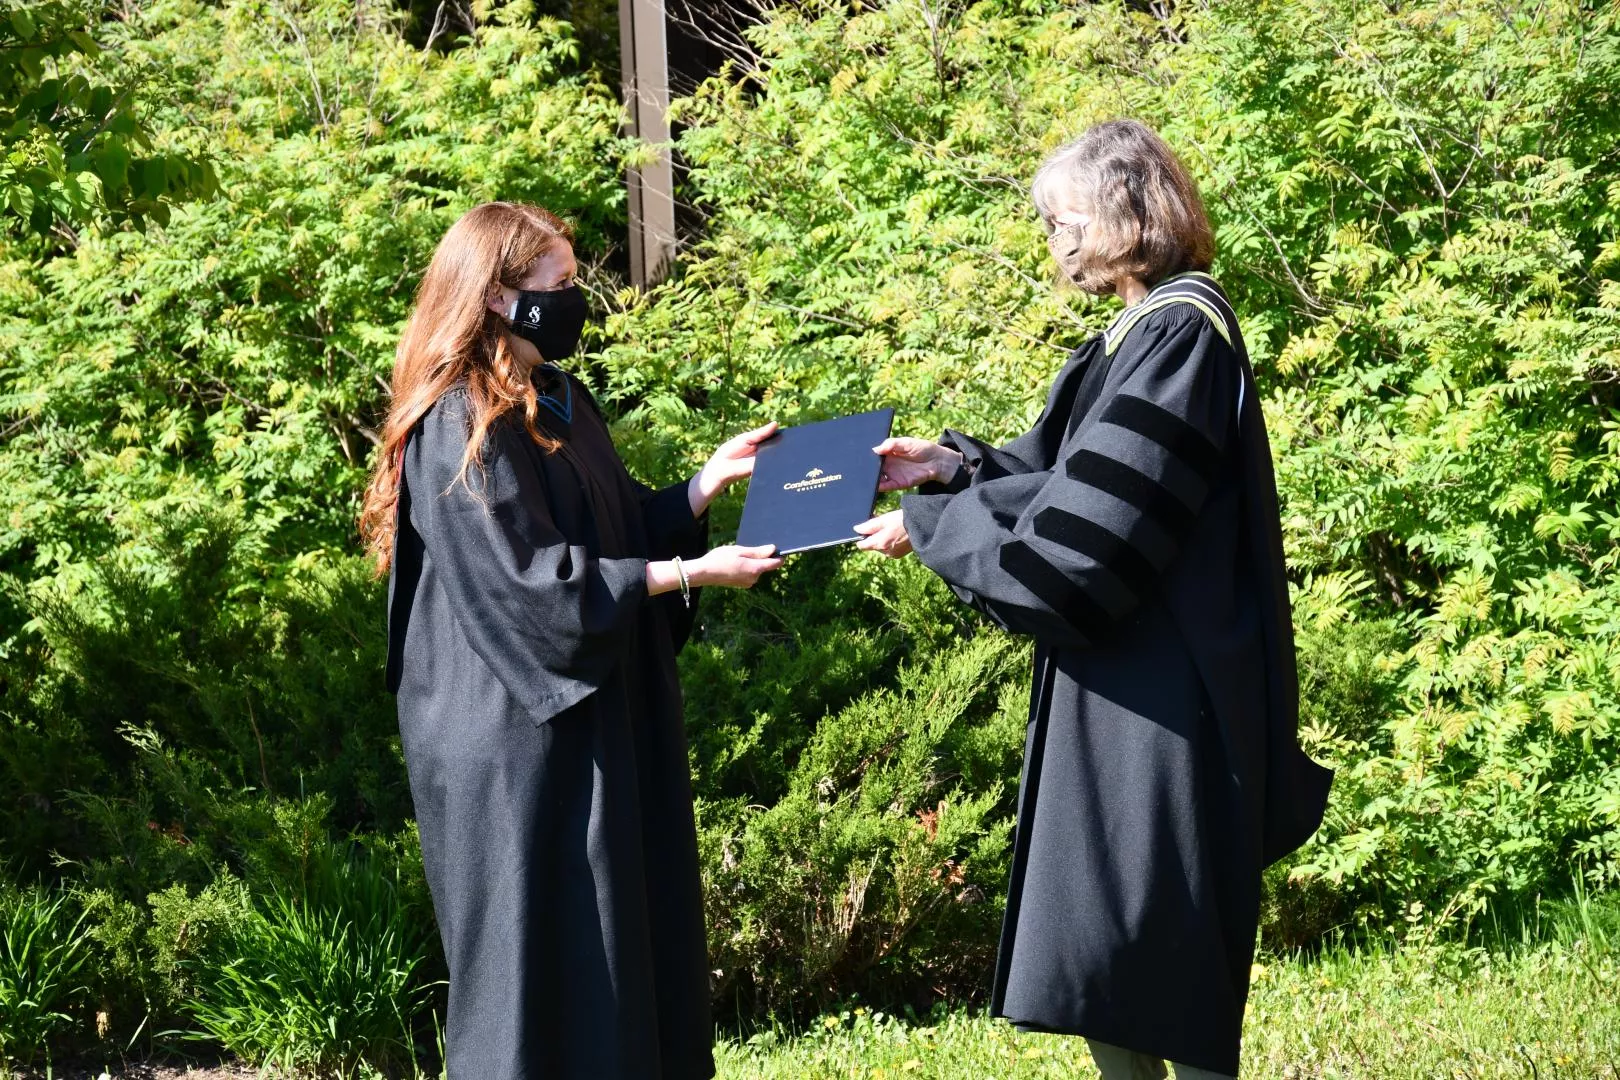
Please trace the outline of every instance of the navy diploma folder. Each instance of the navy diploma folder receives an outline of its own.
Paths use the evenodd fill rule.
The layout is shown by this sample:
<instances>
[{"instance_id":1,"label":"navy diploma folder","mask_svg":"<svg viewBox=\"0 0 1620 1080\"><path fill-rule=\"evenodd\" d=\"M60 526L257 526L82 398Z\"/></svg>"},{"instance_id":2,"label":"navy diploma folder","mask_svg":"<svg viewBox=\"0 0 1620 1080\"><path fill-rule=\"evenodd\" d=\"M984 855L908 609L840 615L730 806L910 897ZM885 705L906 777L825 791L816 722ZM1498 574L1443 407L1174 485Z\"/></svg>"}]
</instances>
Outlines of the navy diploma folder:
<instances>
[{"instance_id":1,"label":"navy diploma folder","mask_svg":"<svg viewBox=\"0 0 1620 1080\"><path fill-rule=\"evenodd\" d=\"M781 430L759 446L736 542L743 546L774 545L780 555L859 540L852 527L871 517L882 460L872 449L890 435L894 410L883 409Z\"/></svg>"}]
</instances>

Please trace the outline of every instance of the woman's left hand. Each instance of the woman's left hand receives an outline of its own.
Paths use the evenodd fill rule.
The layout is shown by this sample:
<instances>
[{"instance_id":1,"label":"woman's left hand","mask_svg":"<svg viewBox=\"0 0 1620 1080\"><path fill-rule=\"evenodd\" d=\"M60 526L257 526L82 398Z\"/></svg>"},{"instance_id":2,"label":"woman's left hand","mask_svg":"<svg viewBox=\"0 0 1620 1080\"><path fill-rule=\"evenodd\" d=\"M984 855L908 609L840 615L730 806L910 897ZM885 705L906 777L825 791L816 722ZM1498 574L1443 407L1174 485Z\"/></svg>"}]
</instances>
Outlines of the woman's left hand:
<instances>
[{"instance_id":1,"label":"woman's left hand","mask_svg":"<svg viewBox=\"0 0 1620 1080\"><path fill-rule=\"evenodd\" d=\"M701 515L710 503L729 485L752 474L758 445L776 433L779 424L773 421L763 426L736 436L719 446L689 485L689 495L694 515Z\"/></svg>"},{"instance_id":2,"label":"woman's left hand","mask_svg":"<svg viewBox=\"0 0 1620 1080\"><path fill-rule=\"evenodd\" d=\"M877 516L855 526L853 530L865 537L855 545L862 550L876 551L890 558L901 558L911 553L913 549L903 520L902 511L897 509Z\"/></svg>"}]
</instances>

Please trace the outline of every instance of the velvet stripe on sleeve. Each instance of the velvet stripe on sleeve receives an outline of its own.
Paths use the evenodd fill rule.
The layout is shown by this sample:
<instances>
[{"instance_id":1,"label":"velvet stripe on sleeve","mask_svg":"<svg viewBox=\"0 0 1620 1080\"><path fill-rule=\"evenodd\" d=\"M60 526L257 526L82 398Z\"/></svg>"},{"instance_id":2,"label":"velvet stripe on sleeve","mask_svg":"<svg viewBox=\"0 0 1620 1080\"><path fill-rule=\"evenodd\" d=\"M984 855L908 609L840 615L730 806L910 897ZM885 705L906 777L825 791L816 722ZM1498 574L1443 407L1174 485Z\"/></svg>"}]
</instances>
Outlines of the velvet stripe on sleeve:
<instances>
[{"instance_id":1,"label":"velvet stripe on sleeve","mask_svg":"<svg viewBox=\"0 0 1620 1080\"><path fill-rule=\"evenodd\" d=\"M1198 311L1182 306L1149 317L1132 352L1134 363L1113 375L1118 387L1095 422L1061 445L1052 468L984 479L958 494L908 496L903 504L918 557L971 597L974 604L1010 630L1049 635L1079 647L1108 638L1112 627L1140 605L1178 554L1218 469L1234 424L1240 363L1230 346ZM996 558L986 560L983 549L994 546Z\"/></svg>"},{"instance_id":2,"label":"velvet stripe on sleeve","mask_svg":"<svg viewBox=\"0 0 1620 1080\"><path fill-rule=\"evenodd\" d=\"M1213 280L1196 272L1160 282L1104 332L1081 345L1057 374L1044 411L1029 432L999 448L951 431L941 441L962 451L967 468L900 501L916 554L962 598L1000 626L1034 638L1029 721L1003 927L990 1010L1022 1028L1078 1035L1221 1075L1236 1075L1264 867L1302 842L1320 823L1330 774L1307 758L1297 740L1298 694L1276 495L1264 423L1235 315Z\"/></svg>"}]
</instances>

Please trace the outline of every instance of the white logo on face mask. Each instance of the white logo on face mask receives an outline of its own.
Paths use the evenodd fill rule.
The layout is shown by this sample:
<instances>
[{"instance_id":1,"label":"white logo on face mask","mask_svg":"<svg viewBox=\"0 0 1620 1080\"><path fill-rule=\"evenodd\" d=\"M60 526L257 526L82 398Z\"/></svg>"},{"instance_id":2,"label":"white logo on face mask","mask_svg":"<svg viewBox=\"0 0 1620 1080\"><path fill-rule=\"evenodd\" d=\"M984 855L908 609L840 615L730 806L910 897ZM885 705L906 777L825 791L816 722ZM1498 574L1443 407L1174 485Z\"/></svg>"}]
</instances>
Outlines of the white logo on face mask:
<instances>
[{"instance_id":1,"label":"white logo on face mask","mask_svg":"<svg viewBox=\"0 0 1620 1080\"><path fill-rule=\"evenodd\" d=\"M531 323L538 324L541 318L540 309L538 305L533 305L530 309L528 319Z\"/></svg>"}]
</instances>

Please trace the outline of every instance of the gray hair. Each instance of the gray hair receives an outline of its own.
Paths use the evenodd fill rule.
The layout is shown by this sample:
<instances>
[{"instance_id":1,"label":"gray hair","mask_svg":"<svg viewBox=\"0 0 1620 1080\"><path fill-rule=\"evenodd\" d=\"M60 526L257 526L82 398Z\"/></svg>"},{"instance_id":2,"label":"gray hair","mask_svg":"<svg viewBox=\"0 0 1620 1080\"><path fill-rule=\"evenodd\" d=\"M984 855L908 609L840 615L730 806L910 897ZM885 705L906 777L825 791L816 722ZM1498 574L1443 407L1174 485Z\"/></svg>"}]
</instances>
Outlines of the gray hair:
<instances>
[{"instance_id":1,"label":"gray hair","mask_svg":"<svg viewBox=\"0 0 1620 1080\"><path fill-rule=\"evenodd\" d=\"M1085 245L1082 273L1075 280L1084 287L1110 284L1128 273L1151 283L1185 270L1208 270L1214 254L1213 235L1196 185L1187 169L1163 139L1137 120L1111 120L1092 126L1078 138L1058 148L1039 166L1031 185L1031 200L1044 221L1051 226L1054 205L1064 194L1086 206L1094 220Z\"/></svg>"}]
</instances>

